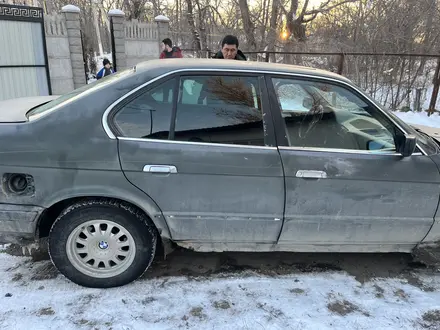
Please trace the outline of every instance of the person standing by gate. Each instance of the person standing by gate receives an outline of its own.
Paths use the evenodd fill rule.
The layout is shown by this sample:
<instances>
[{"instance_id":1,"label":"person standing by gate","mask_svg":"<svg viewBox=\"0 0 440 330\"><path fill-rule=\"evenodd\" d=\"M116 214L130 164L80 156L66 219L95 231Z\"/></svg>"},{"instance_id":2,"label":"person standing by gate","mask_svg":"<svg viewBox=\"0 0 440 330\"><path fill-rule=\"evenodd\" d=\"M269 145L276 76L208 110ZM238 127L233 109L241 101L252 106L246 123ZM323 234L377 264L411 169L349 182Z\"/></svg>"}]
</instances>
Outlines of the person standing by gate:
<instances>
[{"instance_id":1,"label":"person standing by gate","mask_svg":"<svg viewBox=\"0 0 440 330\"><path fill-rule=\"evenodd\" d=\"M174 46L173 48L171 39L167 38L165 38L162 42L162 51L159 58L161 59L174 58L183 58L182 52L180 48L176 46Z\"/></svg>"},{"instance_id":2,"label":"person standing by gate","mask_svg":"<svg viewBox=\"0 0 440 330\"><path fill-rule=\"evenodd\" d=\"M98 80L106 76L110 75L114 73L113 68L112 70L110 62L106 57L103 61L103 68L97 73L96 77Z\"/></svg>"}]
</instances>

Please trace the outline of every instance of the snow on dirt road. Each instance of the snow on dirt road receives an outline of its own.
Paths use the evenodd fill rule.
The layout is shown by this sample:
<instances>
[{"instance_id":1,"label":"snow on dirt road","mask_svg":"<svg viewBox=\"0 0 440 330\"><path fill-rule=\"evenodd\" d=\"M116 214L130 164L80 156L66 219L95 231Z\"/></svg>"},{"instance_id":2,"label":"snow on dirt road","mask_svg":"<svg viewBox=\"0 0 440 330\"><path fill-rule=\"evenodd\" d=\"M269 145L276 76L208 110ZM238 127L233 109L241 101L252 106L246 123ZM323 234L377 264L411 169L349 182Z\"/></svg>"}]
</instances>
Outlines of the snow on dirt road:
<instances>
[{"instance_id":1,"label":"snow on dirt road","mask_svg":"<svg viewBox=\"0 0 440 330\"><path fill-rule=\"evenodd\" d=\"M49 261L32 262L30 258L10 256L3 251L0 255L0 329L153 329L371 329L440 329L440 276L423 269L411 270L411 277L394 276L384 278L376 277L363 282L343 271L304 271L282 274L265 274L249 269L227 274L219 273L200 276L173 276L145 277L125 287L104 290L83 288L70 282L56 272Z\"/></svg>"}]
</instances>

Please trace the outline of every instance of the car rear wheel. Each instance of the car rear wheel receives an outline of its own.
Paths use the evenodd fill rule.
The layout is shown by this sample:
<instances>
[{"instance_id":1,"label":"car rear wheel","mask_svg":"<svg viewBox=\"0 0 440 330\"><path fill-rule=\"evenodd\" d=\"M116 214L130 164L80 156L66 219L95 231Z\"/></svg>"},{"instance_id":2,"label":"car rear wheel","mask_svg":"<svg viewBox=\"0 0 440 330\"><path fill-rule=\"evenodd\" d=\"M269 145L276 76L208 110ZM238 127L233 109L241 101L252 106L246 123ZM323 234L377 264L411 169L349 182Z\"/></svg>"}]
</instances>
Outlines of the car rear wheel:
<instances>
[{"instance_id":1,"label":"car rear wheel","mask_svg":"<svg viewBox=\"0 0 440 330\"><path fill-rule=\"evenodd\" d=\"M88 287L103 288L114 287L127 284L141 276L150 265L154 257L157 239L157 231L145 214L130 205L113 201L102 200L104 201L93 200L79 203L71 206L62 213L52 226L49 238L49 251L52 261L59 271L69 279L77 284Z\"/></svg>"}]
</instances>

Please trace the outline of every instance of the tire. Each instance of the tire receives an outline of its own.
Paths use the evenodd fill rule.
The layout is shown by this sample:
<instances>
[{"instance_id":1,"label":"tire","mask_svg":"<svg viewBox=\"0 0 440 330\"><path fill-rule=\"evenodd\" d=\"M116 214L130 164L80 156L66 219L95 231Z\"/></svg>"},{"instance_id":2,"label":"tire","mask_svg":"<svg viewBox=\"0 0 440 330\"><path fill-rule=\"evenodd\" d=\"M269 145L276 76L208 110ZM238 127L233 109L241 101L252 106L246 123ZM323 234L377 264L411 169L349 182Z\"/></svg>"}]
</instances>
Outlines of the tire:
<instances>
[{"instance_id":1,"label":"tire","mask_svg":"<svg viewBox=\"0 0 440 330\"><path fill-rule=\"evenodd\" d=\"M97 288L107 288L125 285L137 279L148 269L154 258L157 240L157 231L149 218L141 211L125 203L109 200L86 200L70 206L64 210L54 223L49 234L49 254L54 265L63 275L73 282L82 286Z\"/></svg>"}]
</instances>

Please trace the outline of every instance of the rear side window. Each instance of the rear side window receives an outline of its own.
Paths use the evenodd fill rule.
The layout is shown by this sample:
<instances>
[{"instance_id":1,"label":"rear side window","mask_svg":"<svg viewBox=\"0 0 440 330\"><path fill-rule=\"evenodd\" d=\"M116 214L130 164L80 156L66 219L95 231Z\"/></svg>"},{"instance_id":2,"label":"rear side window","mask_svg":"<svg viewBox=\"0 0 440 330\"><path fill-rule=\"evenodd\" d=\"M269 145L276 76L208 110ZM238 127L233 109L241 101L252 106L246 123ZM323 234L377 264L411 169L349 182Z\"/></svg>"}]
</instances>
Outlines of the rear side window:
<instances>
[{"instance_id":1,"label":"rear side window","mask_svg":"<svg viewBox=\"0 0 440 330\"><path fill-rule=\"evenodd\" d=\"M179 100L177 107L174 136L175 140L212 143L254 145L264 145L264 134L260 92L257 78L253 77L227 76L187 76L180 79Z\"/></svg>"},{"instance_id":2,"label":"rear side window","mask_svg":"<svg viewBox=\"0 0 440 330\"><path fill-rule=\"evenodd\" d=\"M125 103L114 116L114 124L122 136L137 138L164 139L168 139L172 114L174 78L152 88Z\"/></svg>"},{"instance_id":3,"label":"rear side window","mask_svg":"<svg viewBox=\"0 0 440 330\"><path fill-rule=\"evenodd\" d=\"M260 88L257 77L235 76L219 76L184 76L179 78L178 91L175 79L171 79L149 89L126 102L114 116L114 125L122 136L135 138L156 139L173 139L177 141L265 146L265 141ZM169 131L171 127L175 127L173 131ZM172 98L177 94L176 101ZM173 117L173 108L176 112Z\"/></svg>"}]
</instances>

